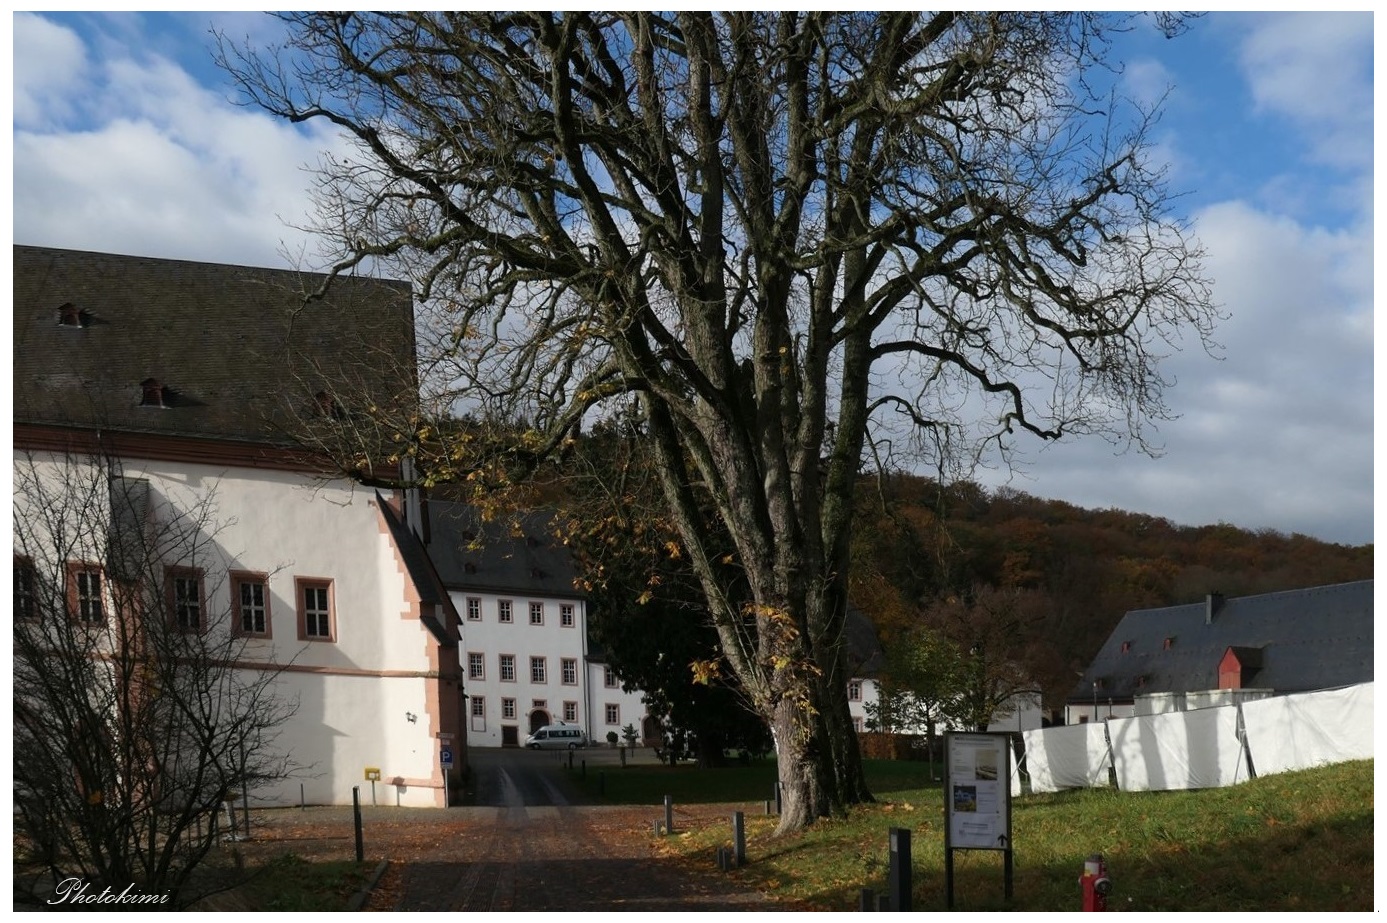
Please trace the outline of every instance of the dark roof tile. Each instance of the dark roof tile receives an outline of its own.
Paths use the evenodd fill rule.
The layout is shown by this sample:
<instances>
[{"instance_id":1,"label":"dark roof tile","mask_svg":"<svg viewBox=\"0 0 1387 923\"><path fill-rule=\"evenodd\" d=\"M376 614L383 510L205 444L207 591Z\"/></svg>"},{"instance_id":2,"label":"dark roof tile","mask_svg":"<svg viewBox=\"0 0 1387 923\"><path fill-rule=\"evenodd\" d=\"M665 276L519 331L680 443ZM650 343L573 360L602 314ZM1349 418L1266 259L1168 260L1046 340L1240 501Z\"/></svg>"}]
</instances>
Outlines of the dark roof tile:
<instances>
[{"instance_id":1,"label":"dark roof tile","mask_svg":"<svg viewBox=\"0 0 1387 923\"><path fill-rule=\"evenodd\" d=\"M300 414L311 409L313 393L325 388L392 401L414 392L412 302L409 284L352 277L336 280L327 299L304 306L303 295L321 284L323 276L288 271L34 247L14 246L14 412L16 422L290 444ZM153 378L165 385L169 407L141 406L144 382ZM64 327L59 321L64 304L74 306L83 323Z\"/></svg>"}]
</instances>

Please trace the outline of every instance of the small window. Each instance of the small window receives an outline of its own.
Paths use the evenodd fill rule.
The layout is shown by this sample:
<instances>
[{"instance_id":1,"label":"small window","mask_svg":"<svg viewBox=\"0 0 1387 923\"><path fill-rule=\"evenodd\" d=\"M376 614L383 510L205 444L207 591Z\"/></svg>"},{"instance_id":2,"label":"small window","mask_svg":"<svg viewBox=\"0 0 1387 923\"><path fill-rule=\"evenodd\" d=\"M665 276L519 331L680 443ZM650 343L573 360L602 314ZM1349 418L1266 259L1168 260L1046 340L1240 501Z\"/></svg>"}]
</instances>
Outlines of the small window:
<instances>
[{"instance_id":1,"label":"small window","mask_svg":"<svg viewBox=\"0 0 1387 923\"><path fill-rule=\"evenodd\" d=\"M34 619L37 614L35 591L36 578L34 566L28 557L14 556L14 614L17 619Z\"/></svg>"},{"instance_id":2,"label":"small window","mask_svg":"<svg viewBox=\"0 0 1387 923\"><path fill-rule=\"evenodd\" d=\"M470 698L471 706L471 716L475 718L484 718L486 713L485 704L485 697L481 696L473 696Z\"/></svg>"},{"instance_id":3,"label":"small window","mask_svg":"<svg viewBox=\"0 0 1387 923\"><path fill-rule=\"evenodd\" d=\"M605 714L605 723L609 725L620 725L620 709L618 704L611 703L607 703L604 708Z\"/></svg>"},{"instance_id":4,"label":"small window","mask_svg":"<svg viewBox=\"0 0 1387 923\"><path fill-rule=\"evenodd\" d=\"M88 325L90 318L90 313L67 301L58 308L58 322L59 326L74 328L82 328Z\"/></svg>"},{"instance_id":5,"label":"small window","mask_svg":"<svg viewBox=\"0 0 1387 923\"><path fill-rule=\"evenodd\" d=\"M480 680L484 679L484 654L476 652L469 652L468 657L468 678L474 680Z\"/></svg>"},{"instance_id":6,"label":"small window","mask_svg":"<svg viewBox=\"0 0 1387 923\"><path fill-rule=\"evenodd\" d=\"M167 567L166 572L166 598L171 623L180 629L188 631L202 631L205 627L203 615L205 608L202 572L194 568L178 567Z\"/></svg>"},{"instance_id":7,"label":"small window","mask_svg":"<svg viewBox=\"0 0 1387 923\"><path fill-rule=\"evenodd\" d=\"M1174 636L1169 636L1164 639L1163 644L1163 649L1168 650L1172 648L1176 640Z\"/></svg>"},{"instance_id":8,"label":"small window","mask_svg":"<svg viewBox=\"0 0 1387 923\"><path fill-rule=\"evenodd\" d=\"M166 409L170 408L168 389L159 379L149 378L141 382L142 395L140 403L140 407L149 407L161 409Z\"/></svg>"},{"instance_id":9,"label":"small window","mask_svg":"<svg viewBox=\"0 0 1387 923\"><path fill-rule=\"evenodd\" d=\"M854 702L859 702L862 698L862 682L855 680L848 683L848 700Z\"/></svg>"},{"instance_id":10,"label":"small window","mask_svg":"<svg viewBox=\"0 0 1387 923\"><path fill-rule=\"evenodd\" d=\"M80 621L88 623L99 623L105 620L102 584L102 572L98 565L68 564L68 605L73 617Z\"/></svg>"},{"instance_id":11,"label":"small window","mask_svg":"<svg viewBox=\"0 0 1387 923\"><path fill-rule=\"evenodd\" d=\"M530 657L531 682L538 684L542 684L547 682L547 671L545 658L541 657Z\"/></svg>"},{"instance_id":12,"label":"small window","mask_svg":"<svg viewBox=\"0 0 1387 923\"><path fill-rule=\"evenodd\" d=\"M498 600L499 623L513 623L513 605L511 600Z\"/></svg>"},{"instance_id":13,"label":"small window","mask_svg":"<svg viewBox=\"0 0 1387 923\"><path fill-rule=\"evenodd\" d=\"M1131 641L1122 641L1121 644L1121 653L1126 653L1130 651L1131 647Z\"/></svg>"},{"instance_id":14,"label":"small window","mask_svg":"<svg viewBox=\"0 0 1387 923\"><path fill-rule=\"evenodd\" d=\"M268 638L272 636L270 617L270 598L266 574L233 572L230 576L233 606L234 632L240 636Z\"/></svg>"},{"instance_id":15,"label":"small window","mask_svg":"<svg viewBox=\"0 0 1387 923\"><path fill-rule=\"evenodd\" d=\"M541 602L531 602L529 605L529 623L532 625L544 625L544 604Z\"/></svg>"},{"instance_id":16,"label":"small window","mask_svg":"<svg viewBox=\"0 0 1387 923\"><path fill-rule=\"evenodd\" d=\"M562 658L561 663L562 684L577 685L577 663L576 659L570 658Z\"/></svg>"},{"instance_id":17,"label":"small window","mask_svg":"<svg viewBox=\"0 0 1387 923\"><path fill-rule=\"evenodd\" d=\"M852 720L855 733L862 733L864 729L864 722L862 716L853 716Z\"/></svg>"},{"instance_id":18,"label":"small window","mask_svg":"<svg viewBox=\"0 0 1387 923\"><path fill-rule=\"evenodd\" d=\"M516 719L516 700L513 698L502 698L502 717L505 719Z\"/></svg>"},{"instance_id":19,"label":"small window","mask_svg":"<svg viewBox=\"0 0 1387 923\"><path fill-rule=\"evenodd\" d=\"M514 682L516 679L516 662L515 655L511 654L501 654L499 657L499 677L502 682Z\"/></svg>"},{"instance_id":20,"label":"small window","mask_svg":"<svg viewBox=\"0 0 1387 923\"><path fill-rule=\"evenodd\" d=\"M561 623L561 627L574 627L575 623L575 607L571 604L561 604L560 609Z\"/></svg>"},{"instance_id":21,"label":"small window","mask_svg":"<svg viewBox=\"0 0 1387 923\"><path fill-rule=\"evenodd\" d=\"M295 578L298 601L298 619L300 640L316 640L331 641L335 640L335 623L332 586L332 581L304 578Z\"/></svg>"},{"instance_id":22,"label":"small window","mask_svg":"<svg viewBox=\"0 0 1387 923\"><path fill-rule=\"evenodd\" d=\"M565 701L563 704L563 720L567 722L577 722L577 703L573 701Z\"/></svg>"},{"instance_id":23,"label":"small window","mask_svg":"<svg viewBox=\"0 0 1387 923\"><path fill-rule=\"evenodd\" d=\"M481 599L474 597L468 597L466 600L466 618L470 621L478 621L482 619L481 610Z\"/></svg>"},{"instance_id":24,"label":"small window","mask_svg":"<svg viewBox=\"0 0 1387 923\"><path fill-rule=\"evenodd\" d=\"M607 688L616 688L619 683L612 667L608 666L604 666L604 686Z\"/></svg>"},{"instance_id":25,"label":"small window","mask_svg":"<svg viewBox=\"0 0 1387 923\"><path fill-rule=\"evenodd\" d=\"M314 409L317 416L327 419L340 420L346 419L347 415L342 406L334 396L325 391L319 391L314 396Z\"/></svg>"}]
</instances>

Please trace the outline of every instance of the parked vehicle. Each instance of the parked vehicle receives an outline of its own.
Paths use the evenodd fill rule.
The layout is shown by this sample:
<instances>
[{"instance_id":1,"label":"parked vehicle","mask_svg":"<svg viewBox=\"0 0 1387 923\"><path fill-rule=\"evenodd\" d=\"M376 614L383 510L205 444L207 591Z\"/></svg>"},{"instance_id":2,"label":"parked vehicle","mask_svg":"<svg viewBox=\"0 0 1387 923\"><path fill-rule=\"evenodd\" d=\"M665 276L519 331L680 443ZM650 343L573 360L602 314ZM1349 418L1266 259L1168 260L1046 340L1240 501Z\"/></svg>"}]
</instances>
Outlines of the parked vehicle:
<instances>
[{"instance_id":1,"label":"parked vehicle","mask_svg":"<svg viewBox=\"0 0 1387 923\"><path fill-rule=\"evenodd\" d=\"M560 724L545 726L528 736L525 742L526 747L532 749L575 749L587 746L587 739L583 730L577 726Z\"/></svg>"}]
</instances>

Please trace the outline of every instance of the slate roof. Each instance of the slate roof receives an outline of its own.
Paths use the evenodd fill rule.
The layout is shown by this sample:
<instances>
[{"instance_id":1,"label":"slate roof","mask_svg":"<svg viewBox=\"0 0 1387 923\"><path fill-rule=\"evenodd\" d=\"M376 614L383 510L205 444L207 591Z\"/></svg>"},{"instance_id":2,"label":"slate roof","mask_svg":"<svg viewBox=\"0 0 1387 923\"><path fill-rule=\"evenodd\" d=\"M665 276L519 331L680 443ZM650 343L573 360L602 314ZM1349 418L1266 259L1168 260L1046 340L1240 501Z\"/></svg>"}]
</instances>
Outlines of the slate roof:
<instances>
[{"instance_id":1,"label":"slate roof","mask_svg":"<svg viewBox=\"0 0 1387 923\"><path fill-rule=\"evenodd\" d=\"M1219 688L1218 665L1228 648L1239 648L1242 662L1251 667L1260 656L1261 667L1243 680L1243 688L1271 689L1277 693L1301 692L1366 682L1373 680L1373 581L1369 580L1222 600L1209 620L1210 601L1164 608L1128 611L1068 698L1075 703L1092 701L1094 679L1100 679L1099 698L1129 701L1137 694L1199 691Z\"/></svg>"},{"instance_id":2,"label":"slate roof","mask_svg":"<svg viewBox=\"0 0 1387 923\"><path fill-rule=\"evenodd\" d=\"M427 548L445 585L454 590L539 595L580 598L585 594L573 586L576 573L569 551L553 537L552 512L538 511L527 514L515 523L496 521L483 524L476 508L466 504L431 499L429 503L431 540ZM870 618L850 604L844 632L850 672L855 677L874 677L880 673L885 657ZM590 640L588 661L603 662L606 654L600 644Z\"/></svg>"},{"instance_id":3,"label":"slate roof","mask_svg":"<svg viewBox=\"0 0 1387 923\"><path fill-rule=\"evenodd\" d=\"M414 394L412 297L409 284L349 277L336 281L327 300L304 307L301 296L319 285L324 277L289 271L16 245L14 249L14 421L169 435L210 437L287 445L317 391L378 396L381 403ZM151 378L165 385L169 408L141 406L143 382ZM79 320L77 327L58 323L64 307Z\"/></svg>"},{"instance_id":4,"label":"slate roof","mask_svg":"<svg viewBox=\"0 0 1387 923\"><path fill-rule=\"evenodd\" d=\"M429 553L445 585L450 589L528 595L580 598L583 594L574 587L575 570L568 550L553 537L551 512L537 511L526 514L515 522L498 520L484 523L477 509L466 504L431 499L429 503L430 533ZM515 617L524 618L523 610Z\"/></svg>"}]
</instances>

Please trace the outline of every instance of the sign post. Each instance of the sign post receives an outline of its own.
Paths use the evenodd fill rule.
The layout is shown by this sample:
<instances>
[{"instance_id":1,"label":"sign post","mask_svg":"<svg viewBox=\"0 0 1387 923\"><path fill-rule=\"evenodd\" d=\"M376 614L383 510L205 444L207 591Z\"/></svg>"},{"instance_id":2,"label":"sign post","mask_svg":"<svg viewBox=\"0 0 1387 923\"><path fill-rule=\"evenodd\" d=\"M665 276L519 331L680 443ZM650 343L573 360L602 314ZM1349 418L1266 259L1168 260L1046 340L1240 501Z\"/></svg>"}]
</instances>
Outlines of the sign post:
<instances>
[{"instance_id":1,"label":"sign post","mask_svg":"<svg viewBox=\"0 0 1387 923\"><path fill-rule=\"evenodd\" d=\"M978 733L945 732L945 859L947 907L952 910L954 905L953 853L957 849L999 850L1003 852L1005 899L1012 898L1013 862L1011 827L1010 735L1004 732Z\"/></svg>"},{"instance_id":2,"label":"sign post","mask_svg":"<svg viewBox=\"0 0 1387 923\"><path fill-rule=\"evenodd\" d=\"M451 748L451 744L445 741L440 750L440 762L443 774L445 787L445 808L450 805L449 775L453 764L453 752Z\"/></svg>"},{"instance_id":3,"label":"sign post","mask_svg":"<svg viewBox=\"0 0 1387 923\"><path fill-rule=\"evenodd\" d=\"M372 798L373 807L377 805L376 794L376 787L375 783L381 779L381 770L376 767L364 767L364 779L371 782Z\"/></svg>"}]
</instances>

